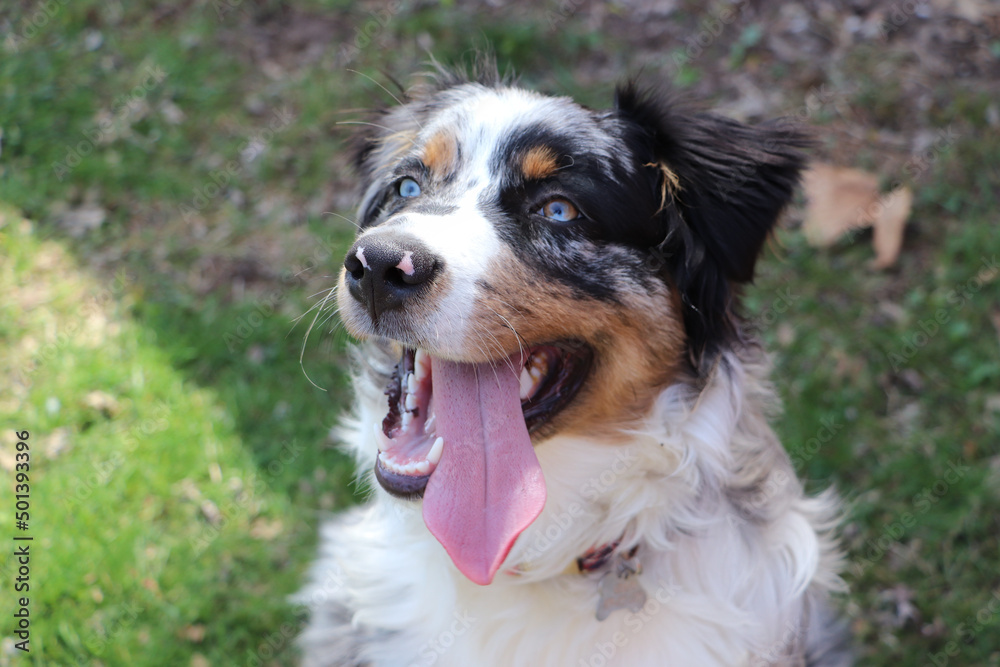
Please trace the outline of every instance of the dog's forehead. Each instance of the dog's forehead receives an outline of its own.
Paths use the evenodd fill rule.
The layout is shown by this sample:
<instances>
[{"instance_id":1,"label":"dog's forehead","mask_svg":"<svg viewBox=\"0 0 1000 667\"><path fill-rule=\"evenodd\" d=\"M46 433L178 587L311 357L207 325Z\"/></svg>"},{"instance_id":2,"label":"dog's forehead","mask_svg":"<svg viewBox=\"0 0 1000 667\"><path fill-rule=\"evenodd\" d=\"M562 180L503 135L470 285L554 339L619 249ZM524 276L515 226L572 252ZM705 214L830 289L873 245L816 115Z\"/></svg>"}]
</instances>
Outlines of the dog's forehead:
<instances>
[{"instance_id":1,"label":"dog's forehead","mask_svg":"<svg viewBox=\"0 0 1000 667\"><path fill-rule=\"evenodd\" d=\"M598 160L610 160L617 154L620 158L621 144L609 129L606 115L587 109L568 97L553 97L514 87L489 88L481 85L469 84L444 91L431 102L435 110L420 130L417 143L424 146L430 145L443 136L454 142L465 167L481 167L503 165L513 151L525 152L534 146L554 142L564 149L584 151Z\"/></svg>"}]
</instances>

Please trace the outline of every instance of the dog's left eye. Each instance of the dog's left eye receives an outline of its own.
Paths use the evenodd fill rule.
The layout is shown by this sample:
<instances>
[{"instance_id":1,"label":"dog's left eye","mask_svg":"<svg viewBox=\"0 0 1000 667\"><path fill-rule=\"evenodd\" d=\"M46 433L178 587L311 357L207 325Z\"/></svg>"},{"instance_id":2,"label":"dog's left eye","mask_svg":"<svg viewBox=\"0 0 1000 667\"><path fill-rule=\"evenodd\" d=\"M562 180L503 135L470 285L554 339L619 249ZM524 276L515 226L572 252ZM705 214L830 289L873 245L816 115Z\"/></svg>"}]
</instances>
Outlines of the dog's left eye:
<instances>
[{"instance_id":1,"label":"dog's left eye","mask_svg":"<svg viewBox=\"0 0 1000 667\"><path fill-rule=\"evenodd\" d=\"M574 204L565 199L556 198L547 202L537 213L542 216L549 219L560 222L570 222L582 216Z\"/></svg>"},{"instance_id":2,"label":"dog's left eye","mask_svg":"<svg viewBox=\"0 0 1000 667\"><path fill-rule=\"evenodd\" d=\"M399 195L406 198L419 196L421 193L420 185L414 180L410 178L405 178L400 181L398 188Z\"/></svg>"}]
</instances>

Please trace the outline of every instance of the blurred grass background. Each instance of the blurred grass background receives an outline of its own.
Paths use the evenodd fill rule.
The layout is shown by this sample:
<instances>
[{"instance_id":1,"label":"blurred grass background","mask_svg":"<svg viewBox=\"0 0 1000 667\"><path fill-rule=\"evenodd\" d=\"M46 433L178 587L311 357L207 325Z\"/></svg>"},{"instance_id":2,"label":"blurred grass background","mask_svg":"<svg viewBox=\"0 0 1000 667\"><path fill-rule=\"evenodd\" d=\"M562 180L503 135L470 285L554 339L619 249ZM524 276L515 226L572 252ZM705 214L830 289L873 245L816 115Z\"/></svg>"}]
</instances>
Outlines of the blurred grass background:
<instances>
[{"instance_id":1,"label":"blurred grass background","mask_svg":"<svg viewBox=\"0 0 1000 667\"><path fill-rule=\"evenodd\" d=\"M919 6L873 0L773 3L622 0L614 3L261 1L11 2L0 8L0 295L0 468L11 474L15 430L30 430L32 450L32 651L14 650L8 622L1 629L0 665L295 665L294 638L305 616L286 599L302 582L321 516L356 500L351 468L328 434L351 399L344 378L345 340L325 321L304 336L352 235L353 176L342 150L363 110L388 104L393 78L406 82L429 58L459 63L487 45L530 86L607 107L615 81L640 70L745 121L792 114L818 126L819 158L875 171L889 184L906 183L917 197L899 265L876 273L865 234L823 252L808 247L791 212L747 297L754 324L776 355L775 381L787 407L778 429L810 489L834 484L851 503L844 534L852 594L842 601L858 640L861 664L1000 665L1000 542L1000 282L994 262L1000 250L1000 12L991 2L936 0ZM13 562L7 549L0 563L4 610L12 607ZM16 532L4 499L0 533ZM948 320L932 331L929 322L942 310Z\"/></svg>"}]
</instances>

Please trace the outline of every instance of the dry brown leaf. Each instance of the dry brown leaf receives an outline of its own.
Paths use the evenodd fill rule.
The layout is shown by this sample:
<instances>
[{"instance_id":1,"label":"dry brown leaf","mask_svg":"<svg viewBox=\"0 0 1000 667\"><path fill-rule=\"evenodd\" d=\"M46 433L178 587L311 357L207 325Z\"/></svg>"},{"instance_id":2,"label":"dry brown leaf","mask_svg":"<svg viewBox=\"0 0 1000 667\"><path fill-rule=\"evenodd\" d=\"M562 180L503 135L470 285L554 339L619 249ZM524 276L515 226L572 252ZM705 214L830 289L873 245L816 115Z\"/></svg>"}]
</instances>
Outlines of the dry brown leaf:
<instances>
[{"instance_id":1,"label":"dry brown leaf","mask_svg":"<svg viewBox=\"0 0 1000 667\"><path fill-rule=\"evenodd\" d=\"M933 0L931 4L937 11L952 15L966 20L972 23L977 24L982 22L984 17L996 13L997 9L996 5L990 0Z\"/></svg>"},{"instance_id":2,"label":"dry brown leaf","mask_svg":"<svg viewBox=\"0 0 1000 667\"><path fill-rule=\"evenodd\" d=\"M809 203L803 229L808 242L813 246L822 247L832 245L845 233L851 229L868 227L871 223L871 217L868 212L878 201L878 177L860 170L818 163L813 165L803 176L803 187Z\"/></svg>"},{"instance_id":3,"label":"dry brown leaf","mask_svg":"<svg viewBox=\"0 0 1000 667\"><path fill-rule=\"evenodd\" d=\"M803 175L803 187L808 200L806 215L802 228L808 242L815 247L830 246L848 233L873 226L873 245L876 255L872 267L882 269L893 265L897 259L902 243L904 229L910 213L913 197L911 189L903 186L883 195L879 193L878 176L861 170L816 163Z\"/></svg>"},{"instance_id":4,"label":"dry brown leaf","mask_svg":"<svg viewBox=\"0 0 1000 667\"><path fill-rule=\"evenodd\" d=\"M902 244L905 225L909 217L912 206L913 196L912 192L907 186L902 186L884 196L876 207L876 214L872 220L873 232L873 246L876 253L876 257L872 264L875 269L883 269L893 265L897 260Z\"/></svg>"}]
</instances>

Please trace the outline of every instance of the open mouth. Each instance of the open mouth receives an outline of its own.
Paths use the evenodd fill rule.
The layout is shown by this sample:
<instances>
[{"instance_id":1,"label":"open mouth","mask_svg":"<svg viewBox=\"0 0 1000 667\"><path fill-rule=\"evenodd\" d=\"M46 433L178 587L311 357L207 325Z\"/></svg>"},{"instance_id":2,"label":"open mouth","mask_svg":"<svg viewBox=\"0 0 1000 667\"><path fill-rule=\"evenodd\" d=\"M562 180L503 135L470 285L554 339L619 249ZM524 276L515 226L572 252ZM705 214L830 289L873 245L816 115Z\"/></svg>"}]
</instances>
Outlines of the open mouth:
<instances>
[{"instance_id":1,"label":"open mouth","mask_svg":"<svg viewBox=\"0 0 1000 667\"><path fill-rule=\"evenodd\" d=\"M421 350L405 349L385 391L388 398L388 411L381 424L375 427L380 449L375 468L375 476L382 487L391 494L404 499L418 498L422 496L449 443L443 432L438 430L438 416L435 409L434 367L445 364ZM518 397L525 426L530 434L548 422L567 406L583 385L592 364L593 352L587 345L572 340L532 347L494 364L475 364L475 372L485 375L510 372L520 367L517 377Z\"/></svg>"}]
</instances>

